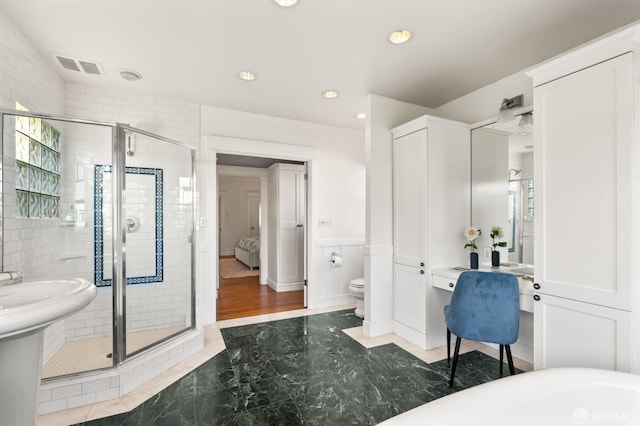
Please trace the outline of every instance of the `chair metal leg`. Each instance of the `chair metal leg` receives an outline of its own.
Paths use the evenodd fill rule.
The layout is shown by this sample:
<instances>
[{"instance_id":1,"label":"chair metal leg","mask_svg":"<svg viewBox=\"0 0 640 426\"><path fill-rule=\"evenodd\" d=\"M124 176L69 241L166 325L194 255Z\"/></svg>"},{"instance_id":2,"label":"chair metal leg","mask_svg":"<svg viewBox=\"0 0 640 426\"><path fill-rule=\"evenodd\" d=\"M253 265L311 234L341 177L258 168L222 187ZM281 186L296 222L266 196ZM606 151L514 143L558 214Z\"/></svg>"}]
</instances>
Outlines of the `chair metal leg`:
<instances>
[{"instance_id":1,"label":"chair metal leg","mask_svg":"<svg viewBox=\"0 0 640 426\"><path fill-rule=\"evenodd\" d=\"M451 372L449 387L452 387L454 382L454 378L457 365L461 339L460 337L456 336L456 342L454 352L453 362Z\"/></svg>"},{"instance_id":2,"label":"chair metal leg","mask_svg":"<svg viewBox=\"0 0 640 426\"><path fill-rule=\"evenodd\" d=\"M505 345L507 356L508 361L509 369L511 375L515 375L515 370L513 362L512 353L511 355L510 345Z\"/></svg>"},{"instance_id":3,"label":"chair metal leg","mask_svg":"<svg viewBox=\"0 0 640 426\"><path fill-rule=\"evenodd\" d=\"M451 331L450 331L447 326L447 336L446 334L447 342L447 358L448 366L450 363L450 353L451 335Z\"/></svg>"},{"instance_id":4,"label":"chair metal leg","mask_svg":"<svg viewBox=\"0 0 640 426\"><path fill-rule=\"evenodd\" d=\"M501 378L503 375L503 359L504 349L504 345L500 344L499 347L499 359L500 363L499 368L500 366L499 372Z\"/></svg>"}]
</instances>

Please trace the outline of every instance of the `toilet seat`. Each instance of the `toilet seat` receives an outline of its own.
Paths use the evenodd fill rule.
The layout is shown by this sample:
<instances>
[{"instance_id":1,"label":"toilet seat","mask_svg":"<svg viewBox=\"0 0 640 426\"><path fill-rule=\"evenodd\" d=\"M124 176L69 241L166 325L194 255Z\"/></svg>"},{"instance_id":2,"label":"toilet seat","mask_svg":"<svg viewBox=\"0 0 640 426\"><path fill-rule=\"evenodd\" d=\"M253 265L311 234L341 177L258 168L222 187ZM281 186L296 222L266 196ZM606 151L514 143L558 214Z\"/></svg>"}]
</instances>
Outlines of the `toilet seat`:
<instances>
[{"instance_id":1,"label":"toilet seat","mask_svg":"<svg viewBox=\"0 0 640 426\"><path fill-rule=\"evenodd\" d=\"M364 278L359 278L352 280L350 283L350 285L356 288L359 288L364 287Z\"/></svg>"}]
</instances>

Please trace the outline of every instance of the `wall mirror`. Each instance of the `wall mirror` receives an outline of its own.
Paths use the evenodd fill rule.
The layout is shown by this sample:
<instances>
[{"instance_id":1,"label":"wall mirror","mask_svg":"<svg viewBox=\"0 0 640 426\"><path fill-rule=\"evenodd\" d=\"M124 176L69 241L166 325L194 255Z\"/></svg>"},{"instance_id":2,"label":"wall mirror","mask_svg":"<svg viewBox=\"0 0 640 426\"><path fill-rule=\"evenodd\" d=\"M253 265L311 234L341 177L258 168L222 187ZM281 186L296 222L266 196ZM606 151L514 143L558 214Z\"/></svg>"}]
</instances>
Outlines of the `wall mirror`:
<instances>
[{"instance_id":1,"label":"wall mirror","mask_svg":"<svg viewBox=\"0 0 640 426\"><path fill-rule=\"evenodd\" d=\"M489 235L493 226L501 226L505 235L501 240L507 242L507 247L501 248L501 266L520 266L525 269L522 273L532 272L533 258L533 220L535 212L534 200L533 151L533 112L526 112L507 122L490 124L473 129L471 133L471 188L472 224L480 228L483 232L478 245L482 263L490 262L492 240Z\"/></svg>"}]
</instances>

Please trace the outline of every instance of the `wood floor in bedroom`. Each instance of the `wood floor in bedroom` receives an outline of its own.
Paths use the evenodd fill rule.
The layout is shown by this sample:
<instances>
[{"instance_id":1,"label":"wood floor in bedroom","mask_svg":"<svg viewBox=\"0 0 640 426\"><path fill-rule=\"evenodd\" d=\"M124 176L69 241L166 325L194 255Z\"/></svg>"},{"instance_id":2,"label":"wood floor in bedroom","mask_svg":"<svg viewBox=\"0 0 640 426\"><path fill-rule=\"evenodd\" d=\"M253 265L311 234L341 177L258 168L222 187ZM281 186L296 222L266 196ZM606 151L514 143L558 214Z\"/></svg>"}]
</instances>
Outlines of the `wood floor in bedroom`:
<instances>
[{"instance_id":1,"label":"wood floor in bedroom","mask_svg":"<svg viewBox=\"0 0 640 426\"><path fill-rule=\"evenodd\" d=\"M287 292L276 292L267 285L260 285L258 276L250 276L248 277L232 278L226 279L219 277L219 288L216 313L218 321L229 319L300 309L304 308L304 294L303 290Z\"/></svg>"}]
</instances>

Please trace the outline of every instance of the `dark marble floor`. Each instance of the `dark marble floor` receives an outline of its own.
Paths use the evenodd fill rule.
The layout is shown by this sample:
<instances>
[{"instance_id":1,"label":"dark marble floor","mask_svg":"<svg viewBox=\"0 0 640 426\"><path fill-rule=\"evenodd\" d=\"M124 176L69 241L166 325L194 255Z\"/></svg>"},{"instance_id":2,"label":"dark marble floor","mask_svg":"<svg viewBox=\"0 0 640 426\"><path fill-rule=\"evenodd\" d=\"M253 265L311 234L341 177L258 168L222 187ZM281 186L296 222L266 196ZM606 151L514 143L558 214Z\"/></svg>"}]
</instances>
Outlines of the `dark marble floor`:
<instances>
[{"instance_id":1,"label":"dark marble floor","mask_svg":"<svg viewBox=\"0 0 640 426\"><path fill-rule=\"evenodd\" d=\"M361 325L362 321L349 310L224 329L222 333L227 349L130 412L85 423L82 425L169 425L326 425L373 425L424 403L457 391L499 378L499 361L477 351L461 355L454 387L448 388L449 371L446 359L428 365L392 343L367 350L340 330Z\"/></svg>"}]
</instances>

